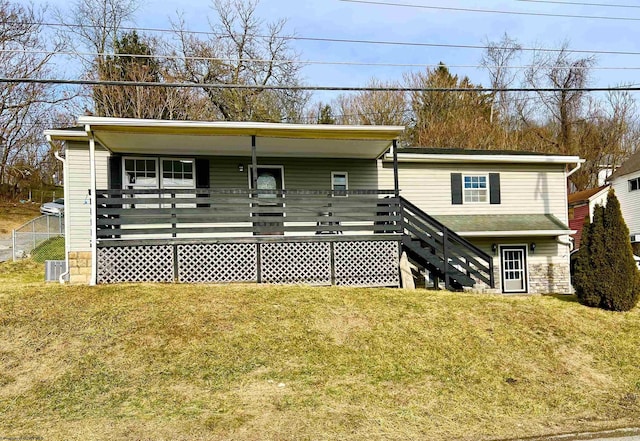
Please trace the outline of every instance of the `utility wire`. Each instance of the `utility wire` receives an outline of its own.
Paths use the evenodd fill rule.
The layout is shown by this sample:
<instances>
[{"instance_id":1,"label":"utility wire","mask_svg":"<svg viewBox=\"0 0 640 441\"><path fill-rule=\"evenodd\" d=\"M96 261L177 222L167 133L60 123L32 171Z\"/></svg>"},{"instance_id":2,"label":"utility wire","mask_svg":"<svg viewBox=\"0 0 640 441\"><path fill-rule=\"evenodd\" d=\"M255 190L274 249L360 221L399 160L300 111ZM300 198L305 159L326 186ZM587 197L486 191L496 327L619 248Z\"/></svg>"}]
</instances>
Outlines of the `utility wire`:
<instances>
[{"instance_id":1,"label":"utility wire","mask_svg":"<svg viewBox=\"0 0 640 441\"><path fill-rule=\"evenodd\" d=\"M592 3L572 1L546 0L513 0L519 2L538 3L549 4L570 5L585 6L606 7L619 8L623 8L640 9L640 5L615 4L597 3Z\"/></svg>"},{"instance_id":2,"label":"utility wire","mask_svg":"<svg viewBox=\"0 0 640 441\"><path fill-rule=\"evenodd\" d=\"M0 53L12 53L39 54L51 56L108 57L151 59L160 59L206 61L229 62L239 62L287 64L330 65L388 67L414 67L437 68L442 64L396 63L364 62L350 61L333 61L311 60L281 59L237 58L225 58L196 56L153 54L111 53L88 52L31 50L15 49L0 49ZM640 66L588 66L557 65L548 67L554 69L621 70L640 70ZM472 68L485 69L490 68L513 69L527 69L537 67L536 65L520 65L490 66L477 64L459 65L443 64L448 68Z\"/></svg>"},{"instance_id":3,"label":"utility wire","mask_svg":"<svg viewBox=\"0 0 640 441\"><path fill-rule=\"evenodd\" d=\"M171 83L136 81L94 80L72 79L48 79L26 78L5 78L0 78L0 83L25 83L48 84L81 85L144 87L191 88L209 88L249 90L280 90L301 91L305 90L314 91L373 91L402 92L533 92L597 92L620 91L640 91L640 86L596 87L566 88L526 88L522 87L512 88L496 88L488 87L466 88L459 87L447 88L393 87L371 87L367 86L363 87L340 86L268 85L232 84L218 83Z\"/></svg>"},{"instance_id":4,"label":"utility wire","mask_svg":"<svg viewBox=\"0 0 640 441\"><path fill-rule=\"evenodd\" d=\"M632 17L591 16L587 15L557 14L551 13L516 11L511 11L487 9L462 8L438 6L432 6L412 4L402 3L396 3L380 1L364 0L338 0L343 2L367 4L372 5L390 6L412 8L416 8L432 10L439 10L459 12L469 12L480 13L527 16L550 17L605 20L620 21L640 21L640 18Z\"/></svg>"},{"instance_id":5,"label":"utility wire","mask_svg":"<svg viewBox=\"0 0 640 441\"><path fill-rule=\"evenodd\" d=\"M296 41L304 41L357 44L383 45L417 47L439 47L443 48L483 50L493 47L500 49L508 49L511 47L466 44L430 43L384 40L351 39L322 37L298 36L293 35L289 36L271 36L259 34L247 34L246 37L261 38L272 38ZM212 36L220 38L230 38L228 34L210 31L188 30L180 30L163 28L131 27L122 26L118 30L127 31L135 31L155 33L169 33L173 34L180 33ZM617 55L640 55L640 51L600 50L576 49L572 49L567 52L575 53L594 54ZM43 26L52 27L75 28L102 28L98 25L64 23L44 22L39 24ZM567 51L566 49L550 48L520 47L519 50L527 52L545 52L556 53ZM13 22L5 22L10 25ZM34 22L29 24L38 24Z\"/></svg>"}]
</instances>

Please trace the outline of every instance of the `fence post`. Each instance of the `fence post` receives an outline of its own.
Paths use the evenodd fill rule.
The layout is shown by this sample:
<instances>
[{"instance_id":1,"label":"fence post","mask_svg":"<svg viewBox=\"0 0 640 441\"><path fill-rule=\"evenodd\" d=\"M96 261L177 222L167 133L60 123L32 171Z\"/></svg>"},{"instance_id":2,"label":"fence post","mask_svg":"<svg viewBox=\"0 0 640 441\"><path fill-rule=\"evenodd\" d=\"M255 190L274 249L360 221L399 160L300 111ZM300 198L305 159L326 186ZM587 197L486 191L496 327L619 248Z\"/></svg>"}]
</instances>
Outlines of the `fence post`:
<instances>
[{"instance_id":1,"label":"fence post","mask_svg":"<svg viewBox=\"0 0 640 441\"><path fill-rule=\"evenodd\" d=\"M16 259L16 231L15 229L11 231L13 232L12 239L12 250L13 260L15 263Z\"/></svg>"},{"instance_id":2,"label":"fence post","mask_svg":"<svg viewBox=\"0 0 640 441\"><path fill-rule=\"evenodd\" d=\"M47 238L50 239L51 237L50 220L50 216L47 216Z\"/></svg>"},{"instance_id":3,"label":"fence post","mask_svg":"<svg viewBox=\"0 0 640 441\"><path fill-rule=\"evenodd\" d=\"M36 239L35 226L35 222L32 222L32 235L33 245L33 249L35 249L36 245Z\"/></svg>"}]
</instances>

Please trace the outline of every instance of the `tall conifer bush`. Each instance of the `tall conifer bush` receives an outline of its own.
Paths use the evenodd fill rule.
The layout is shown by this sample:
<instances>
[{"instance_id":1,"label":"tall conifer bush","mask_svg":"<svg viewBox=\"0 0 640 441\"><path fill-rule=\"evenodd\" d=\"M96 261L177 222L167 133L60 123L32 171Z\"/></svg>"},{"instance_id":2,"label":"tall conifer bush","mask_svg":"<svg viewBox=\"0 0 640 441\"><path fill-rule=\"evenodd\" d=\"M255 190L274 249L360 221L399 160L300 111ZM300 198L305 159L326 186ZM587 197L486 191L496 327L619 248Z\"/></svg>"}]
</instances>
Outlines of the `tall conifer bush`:
<instances>
[{"instance_id":1,"label":"tall conifer bush","mask_svg":"<svg viewBox=\"0 0 640 441\"><path fill-rule=\"evenodd\" d=\"M574 269L573 280L577 297L582 304L614 311L627 311L631 309L637 304L640 292L640 277L634 259L629 237L629 231L622 217L619 202L612 189L609 191L606 207L596 206L592 223L586 217L581 246L576 258Z\"/></svg>"}]
</instances>

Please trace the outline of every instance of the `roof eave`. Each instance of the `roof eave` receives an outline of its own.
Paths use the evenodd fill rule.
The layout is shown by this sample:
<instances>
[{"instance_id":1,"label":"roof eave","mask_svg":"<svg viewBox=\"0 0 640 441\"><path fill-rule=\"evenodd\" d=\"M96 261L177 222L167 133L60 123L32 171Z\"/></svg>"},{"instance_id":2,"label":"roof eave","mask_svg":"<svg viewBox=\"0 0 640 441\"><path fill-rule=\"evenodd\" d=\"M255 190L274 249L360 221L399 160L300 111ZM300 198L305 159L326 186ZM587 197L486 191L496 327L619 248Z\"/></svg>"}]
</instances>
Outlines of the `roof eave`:
<instances>
[{"instance_id":1,"label":"roof eave","mask_svg":"<svg viewBox=\"0 0 640 441\"><path fill-rule=\"evenodd\" d=\"M552 156L530 155L475 155L453 154L426 154L404 153L398 153L398 162L405 162L447 163L458 163L462 162L467 163L525 163L548 164L566 164L583 163L586 161L577 156ZM384 157L385 161L394 159L389 153Z\"/></svg>"},{"instance_id":2,"label":"roof eave","mask_svg":"<svg viewBox=\"0 0 640 441\"><path fill-rule=\"evenodd\" d=\"M53 140L66 141L85 141L89 139L89 137L86 131L76 131L57 129L50 129L43 132L45 136Z\"/></svg>"},{"instance_id":3,"label":"roof eave","mask_svg":"<svg viewBox=\"0 0 640 441\"><path fill-rule=\"evenodd\" d=\"M508 231L472 231L464 232L466 231L457 232L458 235L465 237L507 237L530 236L561 236L575 234L577 230L524 230L520 231L514 230Z\"/></svg>"},{"instance_id":4,"label":"roof eave","mask_svg":"<svg viewBox=\"0 0 640 441\"><path fill-rule=\"evenodd\" d=\"M176 133L210 135L249 136L319 139L387 140L391 142L399 137L406 129L402 126L363 126L307 124L269 123L260 122L192 121L111 118L82 116L78 118L78 124L87 126L91 129L102 131L165 133Z\"/></svg>"}]
</instances>

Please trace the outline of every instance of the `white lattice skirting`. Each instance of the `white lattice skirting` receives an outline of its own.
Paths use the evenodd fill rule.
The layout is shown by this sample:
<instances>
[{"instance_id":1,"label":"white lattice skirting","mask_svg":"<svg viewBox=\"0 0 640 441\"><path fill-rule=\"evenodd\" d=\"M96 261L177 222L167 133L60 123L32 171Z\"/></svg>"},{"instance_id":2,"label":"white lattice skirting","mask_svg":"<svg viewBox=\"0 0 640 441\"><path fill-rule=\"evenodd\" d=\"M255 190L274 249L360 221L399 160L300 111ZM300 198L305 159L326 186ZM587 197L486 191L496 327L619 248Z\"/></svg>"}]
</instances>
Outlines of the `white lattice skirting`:
<instances>
[{"instance_id":1,"label":"white lattice skirting","mask_svg":"<svg viewBox=\"0 0 640 441\"><path fill-rule=\"evenodd\" d=\"M195 283L200 282L218 283L233 282L255 282L257 278L257 256L255 244L227 243L229 244L209 244L177 245L178 269L177 279L181 282Z\"/></svg>"},{"instance_id":2,"label":"white lattice skirting","mask_svg":"<svg viewBox=\"0 0 640 441\"><path fill-rule=\"evenodd\" d=\"M97 283L145 282L174 282L173 247L169 245L152 245L150 246L129 246L102 248L98 249L97 270Z\"/></svg>"},{"instance_id":3,"label":"white lattice skirting","mask_svg":"<svg viewBox=\"0 0 640 441\"><path fill-rule=\"evenodd\" d=\"M268 283L282 283L287 284L300 283L320 285L331 285L331 255L330 242L289 243L261 243L261 258L262 281Z\"/></svg>"},{"instance_id":4,"label":"white lattice skirting","mask_svg":"<svg viewBox=\"0 0 640 441\"><path fill-rule=\"evenodd\" d=\"M321 285L376 286L399 286L399 266L398 241L344 241L340 242L285 242L161 245L107 247L98 249L98 283L140 282L144 281L153 282L219 283L238 282L256 282L289 284L298 283Z\"/></svg>"}]
</instances>

